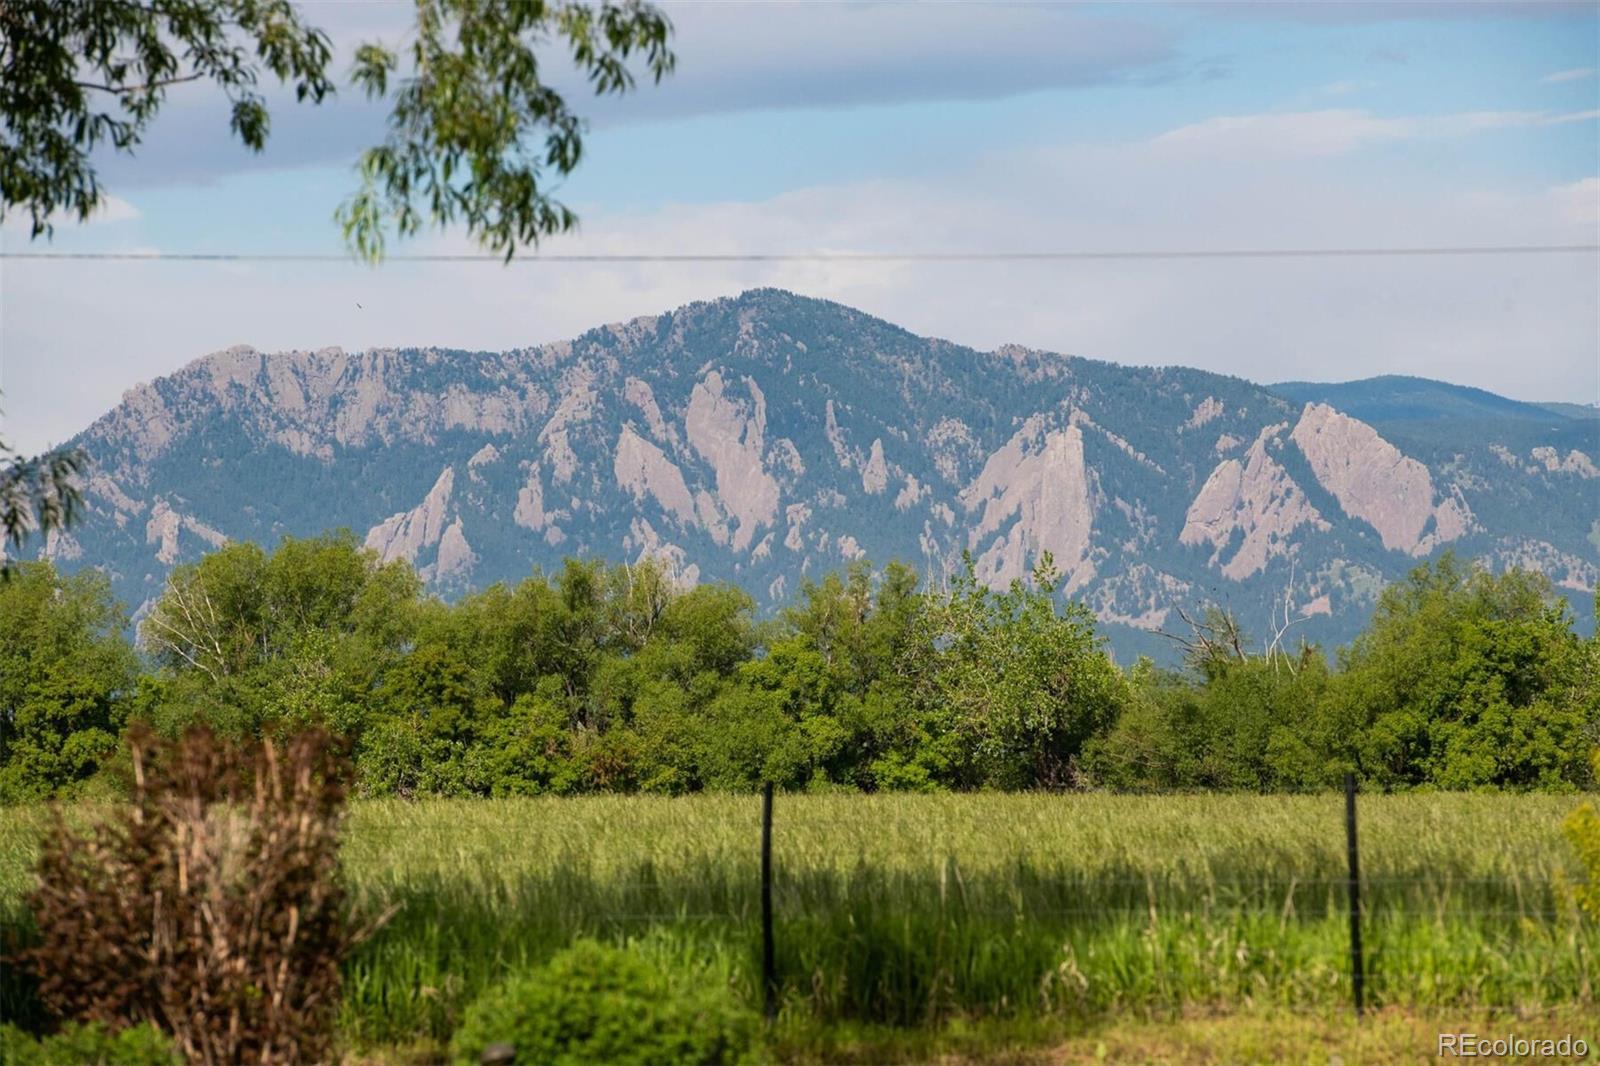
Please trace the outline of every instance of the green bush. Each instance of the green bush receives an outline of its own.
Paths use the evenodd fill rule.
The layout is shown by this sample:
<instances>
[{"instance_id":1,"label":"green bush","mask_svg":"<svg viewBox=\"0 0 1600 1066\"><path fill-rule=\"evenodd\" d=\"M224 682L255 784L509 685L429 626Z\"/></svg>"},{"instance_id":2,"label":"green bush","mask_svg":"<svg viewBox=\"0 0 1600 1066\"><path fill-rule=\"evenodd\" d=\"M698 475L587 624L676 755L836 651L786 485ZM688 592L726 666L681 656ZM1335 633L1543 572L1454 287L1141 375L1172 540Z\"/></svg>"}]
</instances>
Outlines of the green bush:
<instances>
[{"instance_id":1,"label":"green bush","mask_svg":"<svg viewBox=\"0 0 1600 1066\"><path fill-rule=\"evenodd\" d=\"M182 1061L166 1036L149 1025L135 1026L113 1033L98 1024L82 1025L73 1022L52 1036L37 1038L12 1025L0 1025L0 1066L62 1066L69 1063L78 1066L177 1066Z\"/></svg>"},{"instance_id":2,"label":"green bush","mask_svg":"<svg viewBox=\"0 0 1600 1066\"><path fill-rule=\"evenodd\" d=\"M1585 879L1575 887L1575 896L1578 906L1596 920L1600 922L1600 806L1591 801L1584 803L1570 813L1564 823L1564 833L1578 856L1585 873ZM1591 759L1596 776L1600 778L1600 749L1595 749Z\"/></svg>"},{"instance_id":3,"label":"green bush","mask_svg":"<svg viewBox=\"0 0 1600 1066\"><path fill-rule=\"evenodd\" d=\"M516 1061L561 1066L588 1064L724 1064L749 1060L758 1031L753 1014L737 1002L728 988L709 983L675 982L665 970L631 951L581 939L528 975L512 979L485 992L469 1007L452 1043L453 1060L463 1066L479 1063L485 1046L507 1043L516 1049Z\"/></svg>"}]
</instances>

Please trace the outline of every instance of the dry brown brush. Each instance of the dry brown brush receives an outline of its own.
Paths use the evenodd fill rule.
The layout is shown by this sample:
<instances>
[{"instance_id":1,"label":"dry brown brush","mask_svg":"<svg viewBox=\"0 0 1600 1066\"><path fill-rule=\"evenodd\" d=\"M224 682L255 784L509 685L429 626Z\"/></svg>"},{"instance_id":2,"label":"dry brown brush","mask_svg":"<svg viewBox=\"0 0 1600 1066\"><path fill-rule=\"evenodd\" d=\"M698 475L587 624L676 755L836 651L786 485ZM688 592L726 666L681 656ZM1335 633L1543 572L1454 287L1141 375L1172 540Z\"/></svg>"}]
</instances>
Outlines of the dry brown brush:
<instances>
[{"instance_id":1,"label":"dry brown brush","mask_svg":"<svg viewBox=\"0 0 1600 1066\"><path fill-rule=\"evenodd\" d=\"M130 736L133 773L132 800L85 833L71 829L59 816L42 849L37 887L30 898L39 940L23 957L38 976L40 999L56 1015L121 1026L148 1021L170 1034L189 1061L200 1064L321 1062L329 1055L341 960L358 936L346 925L337 856L347 777L344 756L325 734L307 733L280 745L269 740L246 748L226 744L202 729L171 743L137 731Z\"/></svg>"}]
</instances>

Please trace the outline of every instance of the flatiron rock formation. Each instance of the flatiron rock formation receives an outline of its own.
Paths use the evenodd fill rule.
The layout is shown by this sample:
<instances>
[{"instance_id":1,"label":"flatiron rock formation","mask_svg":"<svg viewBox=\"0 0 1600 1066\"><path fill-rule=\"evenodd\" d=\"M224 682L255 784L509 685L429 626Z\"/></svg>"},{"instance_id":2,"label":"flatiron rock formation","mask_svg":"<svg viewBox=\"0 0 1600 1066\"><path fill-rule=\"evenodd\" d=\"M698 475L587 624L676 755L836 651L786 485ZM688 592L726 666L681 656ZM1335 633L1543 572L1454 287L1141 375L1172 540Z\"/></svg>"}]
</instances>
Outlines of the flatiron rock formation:
<instances>
[{"instance_id":1,"label":"flatiron rock formation","mask_svg":"<svg viewBox=\"0 0 1600 1066\"><path fill-rule=\"evenodd\" d=\"M734 581L768 610L823 573L857 561L905 560L937 580L970 559L979 578L997 586L1028 576L1044 551L1052 554L1063 594L1095 609L1120 655L1167 652L1156 633L1182 609L1225 600L1258 635L1286 591L1308 638L1337 643L1363 624L1381 586L1441 549L1548 572L1587 619L1600 560L1600 421L1417 378L1268 387L1182 367L1128 367L1009 345L991 354L921 337L838 304L763 289L593 330L576 339L492 354L429 349L264 353L236 346L134 390L74 440L90 454L84 523L29 547L68 568L102 566L132 609L154 601L170 568L238 537L263 542L347 527L383 559L405 559L445 595L557 566L565 555L663 559L681 582Z\"/></svg>"}]
</instances>

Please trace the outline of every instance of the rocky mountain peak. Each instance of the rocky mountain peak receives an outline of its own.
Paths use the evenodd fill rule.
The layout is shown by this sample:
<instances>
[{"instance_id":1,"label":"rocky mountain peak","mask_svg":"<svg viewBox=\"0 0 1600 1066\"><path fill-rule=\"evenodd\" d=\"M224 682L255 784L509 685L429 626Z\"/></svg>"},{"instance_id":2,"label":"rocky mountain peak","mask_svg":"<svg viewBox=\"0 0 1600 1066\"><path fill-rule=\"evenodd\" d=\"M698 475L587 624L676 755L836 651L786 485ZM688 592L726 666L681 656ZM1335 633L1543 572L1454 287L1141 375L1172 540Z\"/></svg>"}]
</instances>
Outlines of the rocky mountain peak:
<instances>
[{"instance_id":1,"label":"rocky mountain peak","mask_svg":"<svg viewBox=\"0 0 1600 1066\"><path fill-rule=\"evenodd\" d=\"M384 558L405 558L444 591L515 577L569 554L665 558L681 580L732 580L770 607L817 575L858 559L909 561L937 581L970 555L981 579L999 585L1028 575L1042 551L1053 554L1066 594L1091 603L1125 652L1164 649L1150 634L1177 607L1225 597L1247 621L1285 593L1305 608L1308 635L1333 640L1360 624L1380 585L1445 545L1498 562L1537 565L1576 594L1592 594L1600 548L1594 493L1600 420L1506 414L1482 398L1441 419L1364 419L1300 385L1293 401L1260 385L1179 367L1127 367L1011 346L989 354L922 337L842 305L764 288L598 328L571 340L488 354L426 349L266 353L236 346L134 390L78 438L94 462L85 484L89 521L46 549L65 565L104 565L133 606L157 595L167 569L232 537L273 541L346 526ZM1411 389L1406 414L1435 393Z\"/></svg>"}]
</instances>

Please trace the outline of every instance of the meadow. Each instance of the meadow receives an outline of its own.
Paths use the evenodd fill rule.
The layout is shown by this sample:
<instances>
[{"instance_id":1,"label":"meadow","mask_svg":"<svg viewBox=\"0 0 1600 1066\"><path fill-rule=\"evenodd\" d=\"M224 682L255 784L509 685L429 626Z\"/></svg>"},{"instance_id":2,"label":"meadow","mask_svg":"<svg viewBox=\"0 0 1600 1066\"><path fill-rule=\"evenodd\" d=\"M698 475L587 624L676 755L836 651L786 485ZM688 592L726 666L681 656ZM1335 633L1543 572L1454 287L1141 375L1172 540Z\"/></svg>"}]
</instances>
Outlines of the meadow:
<instances>
[{"instance_id":1,"label":"meadow","mask_svg":"<svg viewBox=\"0 0 1600 1066\"><path fill-rule=\"evenodd\" d=\"M779 794L774 822L774 895L783 1027L796 1031L929 1028L1209 1010L1340 1014L1350 1002L1342 796L991 794L958 795ZM400 908L347 964L340 1030L347 1048L426 1046L447 1038L465 1004L489 982L539 961L580 934L634 942L759 1001L759 796L721 794L677 798L621 797L356 803L342 853L354 911L361 918ZM1382 1009L1536 1013L1587 1009L1593 1001L1600 928L1577 915L1563 887L1578 875L1558 825L1574 799L1552 795L1415 794L1361 797L1360 812L1369 1002ZM22 900L45 810L13 807L0 830L0 912L10 928L27 925Z\"/></svg>"}]
</instances>

